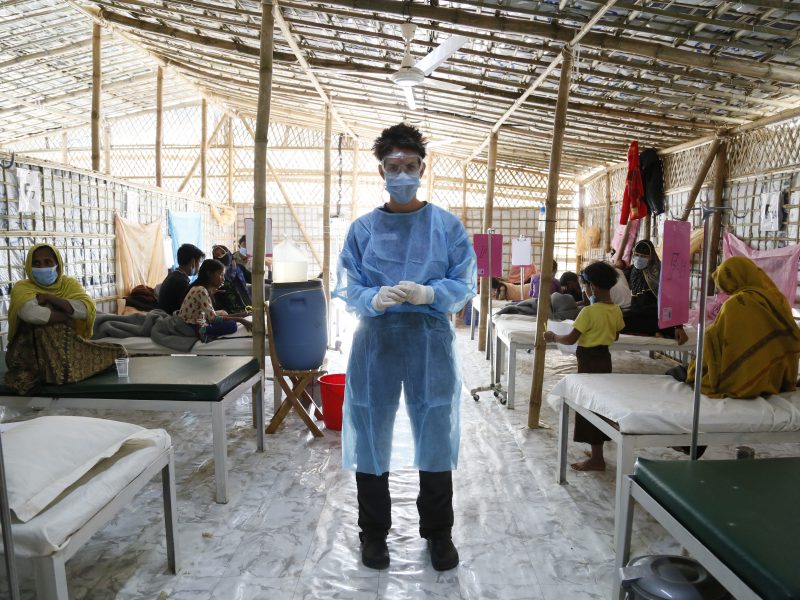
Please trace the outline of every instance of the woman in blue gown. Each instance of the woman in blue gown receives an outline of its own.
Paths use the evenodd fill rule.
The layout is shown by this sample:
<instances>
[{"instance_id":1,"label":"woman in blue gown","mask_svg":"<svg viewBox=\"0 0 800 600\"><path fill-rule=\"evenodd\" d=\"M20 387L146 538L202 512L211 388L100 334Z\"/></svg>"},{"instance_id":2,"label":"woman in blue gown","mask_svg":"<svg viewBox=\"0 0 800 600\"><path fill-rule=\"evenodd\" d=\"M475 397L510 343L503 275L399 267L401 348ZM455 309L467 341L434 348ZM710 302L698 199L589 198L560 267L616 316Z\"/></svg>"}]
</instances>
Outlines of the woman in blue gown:
<instances>
[{"instance_id":1,"label":"woman in blue gown","mask_svg":"<svg viewBox=\"0 0 800 600\"><path fill-rule=\"evenodd\" d=\"M342 439L344 468L356 471L362 562L373 569L388 568L389 558L386 536L391 526L391 502L388 482L393 446L401 443L394 434L395 419L402 392L414 440L413 465L419 469L420 489L417 504L420 517L420 535L428 540L432 564L438 571L454 568L460 561L450 533L454 521L452 505L452 470L456 468L460 436L459 413L461 386L454 345L455 335L447 315L459 311L476 292L475 255L467 233L456 216L415 196L425 170L425 141L416 127L400 124L384 130L372 147L390 198L388 202L352 223L340 256L338 285L333 295L344 300L359 319L348 364Z\"/></svg>"}]
</instances>

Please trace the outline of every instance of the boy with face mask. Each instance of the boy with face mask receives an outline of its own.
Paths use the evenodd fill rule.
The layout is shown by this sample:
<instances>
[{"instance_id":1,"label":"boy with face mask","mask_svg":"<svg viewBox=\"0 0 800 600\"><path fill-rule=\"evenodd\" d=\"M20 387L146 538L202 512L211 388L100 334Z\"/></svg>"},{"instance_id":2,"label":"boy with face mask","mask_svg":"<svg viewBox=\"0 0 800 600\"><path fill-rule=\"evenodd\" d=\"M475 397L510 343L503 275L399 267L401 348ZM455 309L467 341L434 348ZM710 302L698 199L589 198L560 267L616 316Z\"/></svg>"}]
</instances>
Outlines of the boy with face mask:
<instances>
[{"instance_id":1,"label":"boy with face mask","mask_svg":"<svg viewBox=\"0 0 800 600\"><path fill-rule=\"evenodd\" d=\"M158 295L158 307L171 315L180 308L183 301L189 290L191 282L196 278L200 264L205 257L203 251L191 244L184 244L179 247L177 252L178 268L169 273L161 285Z\"/></svg>"}]
</instances>

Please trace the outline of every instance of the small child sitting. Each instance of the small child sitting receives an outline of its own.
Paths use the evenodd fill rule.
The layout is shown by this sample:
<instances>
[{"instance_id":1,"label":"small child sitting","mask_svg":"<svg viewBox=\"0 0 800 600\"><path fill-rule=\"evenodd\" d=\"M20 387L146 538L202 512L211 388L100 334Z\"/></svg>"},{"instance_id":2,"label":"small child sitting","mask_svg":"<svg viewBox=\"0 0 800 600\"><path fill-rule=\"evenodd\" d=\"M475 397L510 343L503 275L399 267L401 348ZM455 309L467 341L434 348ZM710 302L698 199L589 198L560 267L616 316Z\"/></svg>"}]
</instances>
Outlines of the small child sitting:
<instances>
[{"instance_id":1,"label":"small child sitting","mask_svg":"<svg viewBox=\"0 0 800 600\"><path fill-rule=\"evenodd\" d=\"M612 365L609 347L618 337L624 326L621 308L611 300L610 291L617 281L618 274L614 268L603 262L593 262L581 274L581 279L586 288L591 304L583 308L574 322L572 331L565 335L556 335L550 331L544 332L544 340L549 343L555 342L567 345L578 343L576 354L579 373L611 373ZM582 416L576 413L573 439L577 442L589 443L591 447L591 455L587 460L571 464L572 468L579 471L601 471L605 469L605 463L603 455L603 443L609 438Z\"/></svg>"}]
</instances>

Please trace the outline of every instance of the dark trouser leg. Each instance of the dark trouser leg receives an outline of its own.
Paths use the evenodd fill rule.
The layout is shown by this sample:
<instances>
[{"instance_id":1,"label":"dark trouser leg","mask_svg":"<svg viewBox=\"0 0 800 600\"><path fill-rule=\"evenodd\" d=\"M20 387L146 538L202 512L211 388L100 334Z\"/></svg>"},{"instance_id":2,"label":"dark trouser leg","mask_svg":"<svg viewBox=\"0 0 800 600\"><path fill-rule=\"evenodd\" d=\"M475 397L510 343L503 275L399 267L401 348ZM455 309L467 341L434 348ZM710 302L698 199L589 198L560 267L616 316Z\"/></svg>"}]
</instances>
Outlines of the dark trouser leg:
<instances>
[{"instance_id":1,"label":"dark trouser leg","mask_svg":"<svg viewBox=\"0 0 800 600\"><path fill-rule=\"evenodd\" d=\"M575 426L573 434L573 441L578 442L587 443L593 445L602 444L610 439L599 429L581 415L576 413L575 418Z\"/></svg>"},{"instance_id":2,"label":"dark trouser leg","mask_svg":"<svg viewBox=\"0 0 800 600\"><path fill-rule=\"evenodd\" d=\"M417 501L417 505L420 518L420 535L424 538L443 536L449 538L454 521L452 501L453 496L452 477L452 471L437 472L419 471L420 489Z\"/></svg>"},{"instance_id":3,"label":"dark trouser leg","mask_svg":"<svg viewBox=\"0 0 800 600\"><path fill-rule=\"evenodd\" d=\"M364 536L371 537L381 537L385 538L391 526L391 500L389 490L388 471L379 476L356 471L357 494L359 513L358 523L361 530L360 536L363 541Z\"/></svg>"}]
</instances>

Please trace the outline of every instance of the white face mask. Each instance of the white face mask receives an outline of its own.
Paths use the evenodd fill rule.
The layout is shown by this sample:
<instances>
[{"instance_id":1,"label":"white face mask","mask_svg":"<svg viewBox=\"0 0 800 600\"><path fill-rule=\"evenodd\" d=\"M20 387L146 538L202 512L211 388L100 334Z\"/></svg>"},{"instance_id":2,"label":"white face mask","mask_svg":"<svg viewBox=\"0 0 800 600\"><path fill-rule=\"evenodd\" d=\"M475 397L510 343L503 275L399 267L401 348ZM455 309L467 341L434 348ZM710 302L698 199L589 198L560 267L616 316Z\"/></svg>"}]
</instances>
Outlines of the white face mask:
<instances>
[{"instance_id":1,"label":"white face mask","mask_svg":"<svg viewBox=\"0 0 800 600\"><path fill-rule=\"evenodd\" d=\"M632 265L633 263L634 268L641 270L645 269L649 263L649 259L644 257L634 256Z\"/></svg>"}]
</instances>

